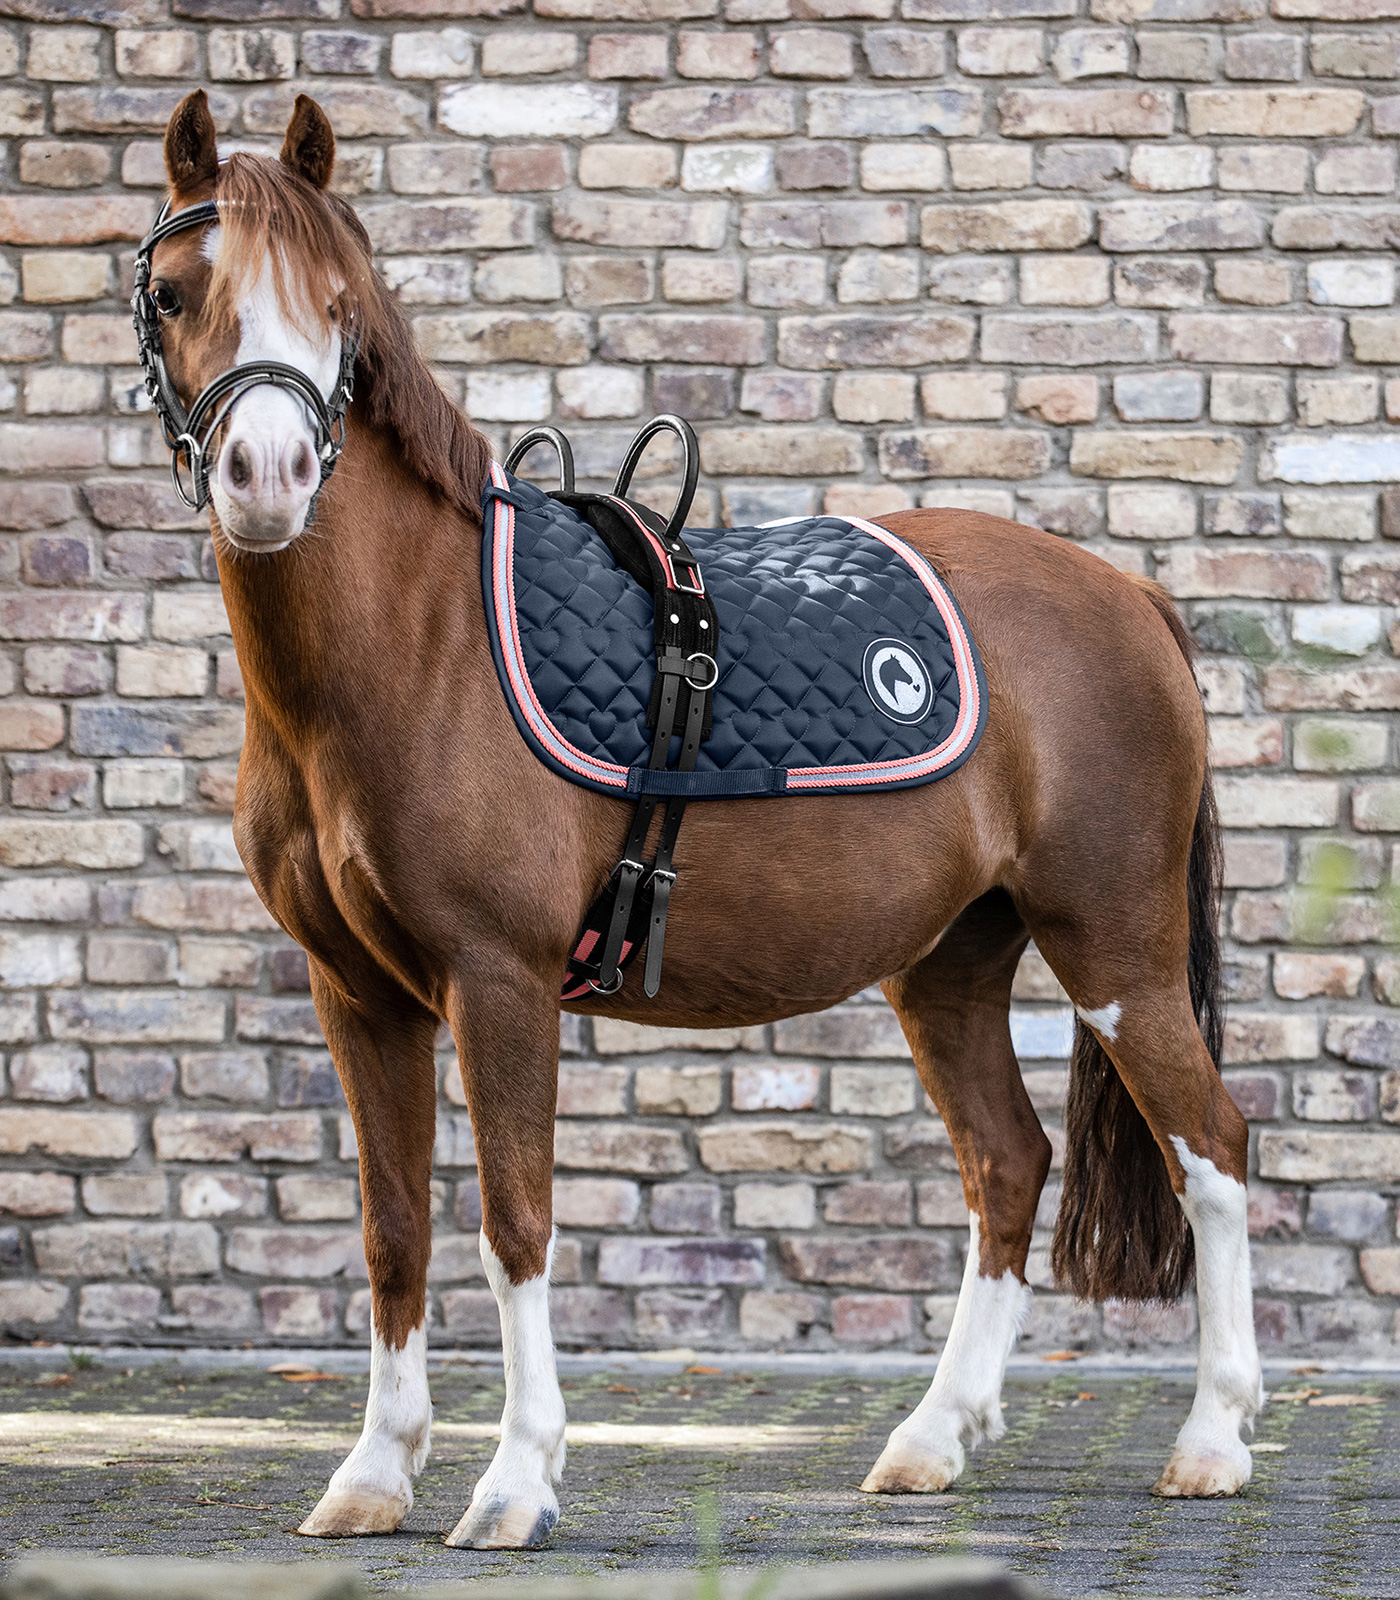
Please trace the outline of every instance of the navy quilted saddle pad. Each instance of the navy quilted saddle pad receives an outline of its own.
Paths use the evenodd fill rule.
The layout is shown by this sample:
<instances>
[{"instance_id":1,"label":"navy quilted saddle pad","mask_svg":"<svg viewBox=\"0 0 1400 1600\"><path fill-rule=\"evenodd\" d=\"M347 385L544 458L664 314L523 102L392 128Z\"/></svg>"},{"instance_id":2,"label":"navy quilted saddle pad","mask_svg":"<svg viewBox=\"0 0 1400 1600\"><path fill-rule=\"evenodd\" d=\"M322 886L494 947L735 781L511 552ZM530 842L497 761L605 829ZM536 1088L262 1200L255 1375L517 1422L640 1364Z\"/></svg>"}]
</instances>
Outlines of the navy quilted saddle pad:
<instances>
[{"instance_id":1,"label":"navy quilted saddle pad","mask_svg":"<svg viewBox=\"0 0 1400 1600\"><path fill-rule=\"evenodd\" d=\"M692 772L646 771L651 741L645 723L655 667L652 597L620 567L591 525L570 508L494 465L493 482L511 498L484 493L483 585L493 653L506 700L523 737L542 762L572 781L613 795L678 794L699 798L902 788L938 780L968 760L986 723L986 690L981 661L957 605L928 563L900 539L867 520L825 516L754 528L685 529L720 624L712 729Z\"/></svg>"}]
</instances>

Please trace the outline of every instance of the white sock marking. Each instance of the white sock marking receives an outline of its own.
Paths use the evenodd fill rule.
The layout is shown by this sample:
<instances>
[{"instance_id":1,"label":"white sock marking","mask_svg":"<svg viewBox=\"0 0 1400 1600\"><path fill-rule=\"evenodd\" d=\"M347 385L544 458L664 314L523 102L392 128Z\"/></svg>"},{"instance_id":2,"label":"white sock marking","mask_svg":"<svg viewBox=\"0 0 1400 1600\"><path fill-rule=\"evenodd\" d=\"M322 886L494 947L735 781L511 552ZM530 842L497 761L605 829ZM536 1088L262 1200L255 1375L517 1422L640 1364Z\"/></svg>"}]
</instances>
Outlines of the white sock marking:
<instances>
[{"instance_id":1,"label":"white sock marking","mask_svg":"<svg viewBox=\"0 0 1400 1600\"><path fill-rule=\"evenodd\" d=\"M1195 1155L1180 1136L1170 1138L1187 1178L1182 1204L1195 1238L1199 1329L1198 1387L1190 1414L1177 1439L1176 1453L1219 1457L1238 1464L1248 1478L1249 1456L1240 1439L1240 1427L1249 1422L1263 1403L1262 1379L1254 1332L1245 1186L1222 1172L1208 1159Z\"/></svg>"},{"instance_id":2,"label":"white sock marking","mask_svg":"<svg viewBox=\"0 0 1400 1600\"><path fill-rule=\"evenodd\" d=\"M430 1453L431 1405L427 1381L425 1327L421 1324L410 1333L402 1349L391 1350L372 1328L370 1384L361 1439L331 1479L327 1491L366 1492L403 1501L405 1514L413 1505L412 1481L421 1471Z\"/></svg>"},{"instance_id":3,"label":"white sock marking","mask_svg":"<svg viewBox=\"0 0 1400 1600\"><path fill-rule=\"evenodd\" d=\"M528 1506L557 1517L557 1502L552 1486L560 1481L565 1459L565 1407L558 1383L549 1316L548 1287L555 1241L551 1241L544 1274L514 1285L482 1230L479 1246L486 1274L500 1311L506 1392L500 1443L489 1468L475 1486L471 1505L498 1503Z\"/></svg>"},{"instance_id":4,"label":"white sock marking","mask_svg":"<svg viewBox=\"0 0 1400 1600\"><path fill-rule=\"evenodd\" d=\"M1111 1000L1106 1006L1095 1009L1084 1008L1077 1005L1073 1008L1084 1023L1111 1042L1117 1039L1117 1027L1122 1015L1121 1003Z\"/></svg>"},{"instance_id":5,"label":"white sock marking","mask_svg":"<svg viewBox=\"0 0 1400 1600\"><path fill-rule=\"evenodd\" d=\"M1032 1291L1009 1269L998 1279L982 1275L979 1266L980 1219L975 1211L970 1217L969 1249L961 1288L948 1338L929 1391L914 1412L894 1430L890 1440L925 1455L937 1455L950 1462L955 1477L965 1463L965 1450L974 1448L983 1438L996 1439L1005 1431L999 1402L1005 1366L1029 1312Z\"/></svg>"}]
</instances>

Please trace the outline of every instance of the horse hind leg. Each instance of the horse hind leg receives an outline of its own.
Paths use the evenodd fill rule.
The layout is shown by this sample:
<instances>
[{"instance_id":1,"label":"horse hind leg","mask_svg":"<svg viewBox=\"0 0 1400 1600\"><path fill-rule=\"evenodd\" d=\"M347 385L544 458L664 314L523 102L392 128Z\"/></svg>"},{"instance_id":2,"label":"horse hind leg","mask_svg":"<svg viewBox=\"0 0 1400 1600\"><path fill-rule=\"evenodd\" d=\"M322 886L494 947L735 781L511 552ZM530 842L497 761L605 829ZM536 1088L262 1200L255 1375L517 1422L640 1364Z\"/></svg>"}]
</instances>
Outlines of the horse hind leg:
<instances>
[{"instance_id":1,"label":"horse hind leg","mask_svg":"<svg viewBox=\"0 0 1400 1600\"><path fill-rule=\"evenodd\" d=\"M1000 1396L1005 1366L1031 1305L1024 1274L1037 1202L1050 1165L1051 1148L1027 1096L1011 1042L1009 1008L1012 978L1029 937L1008 897L999 890L968 906L928 957L886 985L925 1085L952 1137L971 1217L968 1256L953 1322L930 1389L918 1407L894 1431L861 1487L865 1492L940 1492L962 1473L969 1449L1004 1432Z\"/></svg>"},{"instance_id":2,"label":"horse hind leg","mask_svg":"<svg viewBox=\"0 0 1400 1600\"><path fill-rule=\"evenodd\" d=\"M1194 1246L1199 1325L1198 1385L1194 1403L1154 1492L1171 1498L1234 1495L1251 1477L1251 1456L1240 1435L1263 1403L1262 1382L1253 1324L1246 1208L1247 1126L1219 1078L1214 923L1210 914L1189 918L1184 896L1160 888L1118 906L1096 904L1093 917L1035 927L1037 942L1074 1002L1080 1020L1071 1070L1064 1194L1053 1251L1056 1272L1081 1298L1177 1299L1188 1284ZM1105 926L1118 932L1111 949L1101 934ZM1154 906L1167 908L1155 920L1143 911Z\"/></svg>"}]
</instances>

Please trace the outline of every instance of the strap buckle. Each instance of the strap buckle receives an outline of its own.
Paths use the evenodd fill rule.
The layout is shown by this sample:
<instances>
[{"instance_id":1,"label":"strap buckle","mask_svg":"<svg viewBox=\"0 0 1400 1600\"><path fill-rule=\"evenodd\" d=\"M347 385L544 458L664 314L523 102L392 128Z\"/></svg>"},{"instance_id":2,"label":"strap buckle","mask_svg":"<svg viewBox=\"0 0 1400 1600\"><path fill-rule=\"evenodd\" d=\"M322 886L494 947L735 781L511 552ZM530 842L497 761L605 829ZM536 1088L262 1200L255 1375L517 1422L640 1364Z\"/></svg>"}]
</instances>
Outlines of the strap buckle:
<instances>
[{"instance_id":1,"label":"strap buckle","mask_svg":"<svg viewBox=\"0 0 1400 1600\"><path fill-rule=\"evenodd\" d=\"M683 582L677 574L678 561L672 557L671 552L665 552L665 558L671 581L671 587L679 592L702 598L705 594L702 572L697 561L681 559L678 566L694 578L694 583Z\"/></svg>"}]
</instances>

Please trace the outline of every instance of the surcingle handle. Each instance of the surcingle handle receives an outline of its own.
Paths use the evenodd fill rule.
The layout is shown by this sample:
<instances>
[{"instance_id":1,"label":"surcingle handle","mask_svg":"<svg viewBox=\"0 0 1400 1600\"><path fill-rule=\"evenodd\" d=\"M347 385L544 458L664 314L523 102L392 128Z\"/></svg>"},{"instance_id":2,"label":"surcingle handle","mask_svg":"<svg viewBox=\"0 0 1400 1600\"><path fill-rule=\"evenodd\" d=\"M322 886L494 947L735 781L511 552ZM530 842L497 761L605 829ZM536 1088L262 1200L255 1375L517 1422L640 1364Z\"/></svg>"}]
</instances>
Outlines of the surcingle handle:
<instances>
[{"instance_id":1,"label":"surcingle handle","mask_svg":"<svg viewBox=\"0 0 1400 1600\"><path fill-rule=\"evenodd\" d=\"M676 502L662 537L669 544L678 538L688 516L698 482L699 466L699 444L693 429L683 418L673 414L660 414L639 431L630 444L616 478L612 492L615 497L624 498L645 448L656 435L664 431L674 432L681 442L683 454L683 478Z\"/></svg>"},{"instance_id":2,"label":"surcingle handle","mask_svg":"<svg viewBox=\"0 0 1400 1600\"><path fill-rule=\"evenodd\" d=\"M529 430L516 441L504 463L506 473L513 473L526 456L538 445L549 445L558 455L560 474L560 493L573 493L575 486L575 466L571 447L567 438L559 429L549 426L541 426Z\"/></svg>"}]
</instances>

